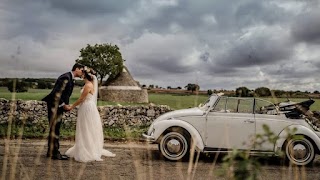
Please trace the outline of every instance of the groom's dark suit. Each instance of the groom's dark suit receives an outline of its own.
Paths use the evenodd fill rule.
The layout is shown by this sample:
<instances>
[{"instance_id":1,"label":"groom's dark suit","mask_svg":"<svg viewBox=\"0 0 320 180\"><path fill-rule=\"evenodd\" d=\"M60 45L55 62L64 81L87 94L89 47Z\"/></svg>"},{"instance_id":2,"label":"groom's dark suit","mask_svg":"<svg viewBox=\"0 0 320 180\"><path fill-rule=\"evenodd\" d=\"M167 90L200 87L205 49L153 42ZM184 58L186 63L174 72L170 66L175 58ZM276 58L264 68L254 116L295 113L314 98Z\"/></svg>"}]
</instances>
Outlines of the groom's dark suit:
<instances>
[{"instance_id":1,"label":"groom's dark suit","mask_svg":"<svg viewBox=\"0 0 320 180\"><path fill-rule=\"evenodd\" d=\"M54 159L61 159L61 155L59 151L59 140L61 120L62 115L65 111L63 108L64 105L68 105L69 103L69 99L72 93L74 85L73 78L73 77L70 71L66 73L61 75L57 80L52 91L47 96L42 99L43 101L47 102L48 116L49 123L50 127L50 130L48 138L48 150L47 155L48 157L52 157Z\"/></svg>"}]
</instances>

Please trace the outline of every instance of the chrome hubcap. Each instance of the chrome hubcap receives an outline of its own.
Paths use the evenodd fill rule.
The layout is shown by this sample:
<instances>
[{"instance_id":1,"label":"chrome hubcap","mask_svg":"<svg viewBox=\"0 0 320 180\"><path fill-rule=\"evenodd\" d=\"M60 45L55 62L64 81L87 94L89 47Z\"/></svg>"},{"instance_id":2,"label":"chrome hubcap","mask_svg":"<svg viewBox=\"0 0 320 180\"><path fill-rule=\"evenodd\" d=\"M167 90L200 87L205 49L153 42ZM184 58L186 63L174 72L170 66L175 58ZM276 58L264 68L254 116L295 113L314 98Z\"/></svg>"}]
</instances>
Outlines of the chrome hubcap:
<instances>
[{"instance_id":1,"label":"chrome hubcap","mask_svg":"<svg viewBox=\"0 0 320 180\"><path fill-rule=\"evenodd\" d=\"M167 144L167 148L170 153L175 153L175 154L179 152L181 148L181 146L180 142L176 139L172 139L168 141Z\"/></svg>"},{"instance_id":2,"label":"chrome hubcap","mask_svg":"<svg viewBox=\"0 0 320 180\"><path fill-rule=\"evenodd\" d=\"M307 155L307 148L302 144L297 144L293 146L293 155L295 159L305 159Z\"/></svg>"},{"instance_id":3,"label":"chrome hubcap","mask_svg":"<svg viewBox=\"0 0 320 180\"><path fill-rule=\"evenodd\" d=\"M305 165L305 163L308 163L311 159L312 161L313 152L312 148L308 142L304 140L294 140L290 143L288 151L289 159L290 157L292 161L301 165Z\"/></svg>"},{"instance_id":4,"label":"chrome hubcap","mask_svg":"<svg viewBox=\"0 0 320 180\"><path fill-rule=\"evenodd\" d=\"M164 156L169 159L174 160L178 160L182 158L187 152L188 143L187 142L183 135L179 134L181 133L174 132L170 132L164 136L160 143L161 145L161 150Z\"/></svg>"}]
</instances>

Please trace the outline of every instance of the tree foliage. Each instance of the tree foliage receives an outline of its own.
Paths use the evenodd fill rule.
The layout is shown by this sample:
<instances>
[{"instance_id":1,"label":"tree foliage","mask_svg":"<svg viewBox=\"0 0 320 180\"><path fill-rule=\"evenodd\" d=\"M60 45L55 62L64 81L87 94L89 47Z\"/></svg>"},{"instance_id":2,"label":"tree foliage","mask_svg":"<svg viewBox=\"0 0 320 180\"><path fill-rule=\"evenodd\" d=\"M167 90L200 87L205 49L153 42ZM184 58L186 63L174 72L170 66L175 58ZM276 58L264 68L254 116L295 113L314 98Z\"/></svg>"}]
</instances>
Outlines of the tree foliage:
<instances>
[{"instance_id":1,"label":"tree foliage","mask_svg":"<svg viewBox=\"0 0 320 180\"><path fill-rule=\"evenodd\" d=\"M97 75L97 77L100 81L99 85L100 84L102 84L102 80L107 76L112 79L114 78L122 71L123 67L123 60L118 46L117 45L105 44L96 44L92 46L88 44L86 47L81 49L79 59L76 60L76 62L92 68L96 71Z\"/></svg>"},{"instance_id":2,"label":"tree foliage","mask_svg":"<svg viewBox=\"0 0 320 180\"><path fill-rule=\"evenodd\" d=\"M41 80L37 80L38 85L37 86L38 89L49 89L53 88L52 82L48 81L47 81L44 79L39 79Z\"/></svg>"},{"instance_id":3,"label":"tree foliage","mask_svg":"<svg viewBox=\"0 0 320 180\"><path fill-rule=\"evenodd\" d=\"M261 97L268 96L272 95L271 94L271 92L269 88L265 87L259 87L255 89L255 94Z\"/></svg>"},{"instance_id":4,"label":"tree foliage","mask_svg":"<svg viewBox=\"0 0 320 180\"><path fill-rule=\"evenodd\" d=\"M38 83L38 84L37 88L40 89L47 89L47 83L44 81L39 80Z\"/></svg>"},{"instance_id":5,"label":"tree foliage","mask_svg":"<svg viewBox=\"0 0 320 180\"><path fill-rule=\"evenodd\" d=\"M193 91L191 92L195 91L198 91L200 89L199 85L190 83L185 86L185 88L189 91Z\"/></svg>"},{"instance_id":6,"label":"tree foliage","mask_svg":"<svg viewBox=\"0 0 320 180\"><path fill-rule=\"evenodd\" d=\"M285 95L286 93L286 91L282 90L272 90L273 94L271 94L277 97L281 97Z\"/></svg>"},{"instance_id":7,"label":"tree foliage","mask_svg":"<svg viewBox=\"0 0 320 180\"><path fill-rule=\"evenodd\" d=\"M236 96L241 97L249 97L250 95L250 90L246 87L238 87L236 90Z\"/></svg>"},{"instance_id":8,"label":"tree foliage","mask_svg":"<svg viewBox=\"0 0 320 180\"><path fill-rule=\"evenodd\" d=\"M16 93L23 92L27 92L28 90L28 83L25 82L17 79L14 79L12 80L7 83L7 87L10 92L18 92Z\"/></svg>"}]
</instances>

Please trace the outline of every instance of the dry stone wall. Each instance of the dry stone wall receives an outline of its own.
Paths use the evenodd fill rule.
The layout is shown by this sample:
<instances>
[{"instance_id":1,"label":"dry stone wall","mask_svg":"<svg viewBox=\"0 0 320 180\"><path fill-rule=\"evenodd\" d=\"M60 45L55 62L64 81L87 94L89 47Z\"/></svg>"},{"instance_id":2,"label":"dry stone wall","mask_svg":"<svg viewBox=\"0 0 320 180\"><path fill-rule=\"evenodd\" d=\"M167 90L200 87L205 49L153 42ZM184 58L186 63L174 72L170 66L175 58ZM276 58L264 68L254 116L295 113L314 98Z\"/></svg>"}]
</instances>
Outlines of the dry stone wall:
<instances>
[{"instance_id":1,"label":"dry stone wall","mask_svg":"<svg viewBox=\"0 0 320 180\"><path fill-rule=\"evenodd\" d=\"M108 127L138 126L146 126L150 125L153 121L155 119L162 114L173 110L169 106L161 105L156 105L150 104L145 106L141 105L133 106L99 106L98 108L103 126ZM6 124L10 121L19 124L43 126L48 124L46 103L42 101L27 101L17 100L13 101L0 98L0 124ZM77 109L72 110L72 111L64 113L62 120L65 125L75 126L77 117Z\"/></svg>"}]
</instances>

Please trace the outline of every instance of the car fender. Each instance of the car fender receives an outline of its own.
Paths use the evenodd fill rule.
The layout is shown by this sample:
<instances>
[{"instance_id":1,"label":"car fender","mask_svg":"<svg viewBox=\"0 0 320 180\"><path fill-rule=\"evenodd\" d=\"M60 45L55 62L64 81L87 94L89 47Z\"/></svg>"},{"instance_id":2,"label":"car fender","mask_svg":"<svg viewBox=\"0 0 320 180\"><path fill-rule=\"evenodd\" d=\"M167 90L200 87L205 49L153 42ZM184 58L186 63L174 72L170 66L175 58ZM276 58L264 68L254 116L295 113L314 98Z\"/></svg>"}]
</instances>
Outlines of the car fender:
<instances>
[{"instance_id":1,"label":"car fender","mask_svg":"<svg viewBox=\"0 0 320 180\"><path fill-rule=\"evenodd\" d=\"M320 139L316 134L315 132L314 132L310 129L304 126L300 125L291 125L282 130L278 137L279 137L275 144L275 152L282 150L282 147L288 137L288 132L293 132L293 128L294 130L296 127L296 131L294 133L294 135L304 135L310 138L311 138L317 147L319 151L320 149ZM285 130L288 129L289 131Z\"/></svg>"},{"instance_id":2,"label":"car fender","mask_svg":"<svg viewBox=\"0 0 320 180\"><path fill-rule=\"evenodd\" d=\"M154 138L158 141L160 136L162 135L165 130L171 127L179 127L183 128L189 132L191 136L196 147L197 148L201 151L203 151L204 147L204 143L198 131L190 124L184 121L175 119L171 119L171 120L160 121L155 123L154 126L155 131L154 132Z\"/></svg>"}]
</instances>

